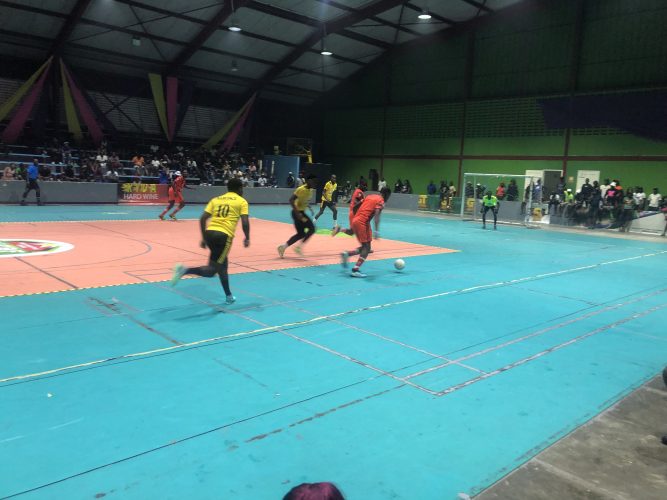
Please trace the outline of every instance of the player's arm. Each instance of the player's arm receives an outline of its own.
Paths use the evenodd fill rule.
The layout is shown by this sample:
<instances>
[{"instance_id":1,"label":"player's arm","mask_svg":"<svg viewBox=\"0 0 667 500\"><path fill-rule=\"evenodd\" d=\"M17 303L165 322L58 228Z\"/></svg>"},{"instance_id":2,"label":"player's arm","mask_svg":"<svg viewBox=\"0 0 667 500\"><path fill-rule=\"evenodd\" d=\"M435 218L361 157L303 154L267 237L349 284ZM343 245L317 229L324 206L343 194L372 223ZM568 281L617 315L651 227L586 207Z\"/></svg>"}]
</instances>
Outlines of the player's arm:
<instances>
[{"instance_id":1,"label":"player's arm","mask_svg":"<svg viewBox=\"0 0 667 500\"><path fill-rule=\"evenodd\" d=\"M380 220L382 208L376 208L374 212L374 217L373 215L374 220L375 232L375 239L379 239L380 237L379 229L380 225Z\"/></svg>"},{"instance_id":2,"label":"player's arm","mask_svg":"<svg viewBox=\"0 0 667 500\"><path fill-rule=\"evenodd\" d=\"M211 218L211 214L205 211L204 211L201 216L199 220L200 224L200 229L202 237L200 244L201 249L202 248L206 248L206 244L204 236L207 227L208 221Z\"/></svg>"},{"instance_id":3,"label":"player's arm","mask_svg":"<svg viewBox=\"0 0 667 500\"><path fill-rule=\"evenodd\" d=\"M241 219L242 229L244 233L245 237L244 242L244 247L248 247L250 244L250 232L249 217L246 213L246 215L241 215Z\"/></svg>"}]
</instances>

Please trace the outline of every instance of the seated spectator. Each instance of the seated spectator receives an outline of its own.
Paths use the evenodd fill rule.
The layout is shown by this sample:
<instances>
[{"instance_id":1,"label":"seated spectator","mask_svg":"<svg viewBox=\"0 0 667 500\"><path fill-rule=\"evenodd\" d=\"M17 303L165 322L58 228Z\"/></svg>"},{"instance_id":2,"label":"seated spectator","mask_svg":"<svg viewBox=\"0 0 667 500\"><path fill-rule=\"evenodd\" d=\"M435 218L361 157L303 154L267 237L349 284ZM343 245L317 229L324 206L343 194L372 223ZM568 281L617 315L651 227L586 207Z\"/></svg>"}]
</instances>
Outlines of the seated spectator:
<instances>
[{"instance_id":1,"label":"seated spectator","mask_svg":"<svg viewBox=\"0 0 667 500\"><path fill-rule=\"evenodd\" d=\"M329 482L322 482L318 483L303 483L291 489L283 498L283 500L344 500L344 497L338 488L333 484Z\"/></svg>"},{"instance_id":2,"label":"seated spectator","mask_svg":"<svg viewBox=\"0 0 667 500\"><path fill-rule=\"evenodd\" d=\"M401 193L403 189L403 184L400 178L399 178L394 185L394 193Z\"/></svg>"},{"instance_id":3,"label":"seated spectator","mask_svg":"<svg viewBox=\"0 0 667 500\"><path fill-rule=\"evenodd\" d=\"M402 193L407 194L412 194L413 192L410 182L407 178L403 186Z\"/></svg>"},{"instance_id":4,"label":"seated spectator","mask_svg":"<svg viewBox=\"0 0 667 500\"><path fill-rule=\"evenodd\" d=\"M118 172L117 171L112 169L108 169L104 177L104 181L109 182L118 182L119 178Z\"/></svg>"},{"instance_id":5,"label":"seated spectator","mask_svg":"<svg viewBox=\"0 0 667 500\"><path fill-rule=\"evenodd\" d=\"M113 170L117 172L122 166L118 156L115 152L112 152L111 156L109 158L109 167Z\"/></svg>"},{"instance_id":6,"label":"seated spectator","mask_svg":"<svg viewBox=\"0 0 667 500\"><path fill-rule=\"evenodd\" d=\"M8 180L12 180L14 179L15 169L15 164L11 163L4 168L3 175L3 180L7 181Z\"/></svg>"},{"instance_id":7,"label":"seated spectator","mask_svg":"<svg viewBox=\"0 0 667 500\"><path fill-rule=\"evenodd\" d=\"M137 153L132 159L132 162L134 166L134 172L135 176L141 176L146 175L144 165L144 158L141 154Z\"/></svg>"},{"instance_id":8,"label":"seated spectator","mask_svg":"<svg viewBox=\"0 0 667 500\"><path fill-rule=\"evenodd\" d=\"M504 182L501 182L497 188L496 191L496 197L499 201L500 200L504 199L505 195L505 186Z\"/></svg>"}]
</instances>

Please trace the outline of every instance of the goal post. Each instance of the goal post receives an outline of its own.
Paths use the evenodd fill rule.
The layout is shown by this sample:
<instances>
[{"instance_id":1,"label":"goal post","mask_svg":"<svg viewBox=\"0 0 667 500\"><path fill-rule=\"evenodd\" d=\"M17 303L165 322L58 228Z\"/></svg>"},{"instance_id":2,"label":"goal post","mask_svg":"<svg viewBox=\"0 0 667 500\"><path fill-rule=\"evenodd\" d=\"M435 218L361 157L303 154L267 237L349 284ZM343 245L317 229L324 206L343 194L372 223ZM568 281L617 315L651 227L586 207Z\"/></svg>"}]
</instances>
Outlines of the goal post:
<instances>
[{"instance_id":1,"label":"goal post","mask_svg":"<svg viewBox=\"0 0 667 500\"><path fill-rule=\"evenodd\" d=\"M486 192L490 191L492 195L496 195L498 187L502 185L505 194L499 198L497 217L499 223L523 225L527 227L536 227L542 216L542 205L541 200L533 200L534 187L539 177L529 175L492 173L464 173L461 195L462 199L460 214L462 220L482 221L482 199ZM489 214L486 221L489 222Z\"/></svg>"}]
</instances>

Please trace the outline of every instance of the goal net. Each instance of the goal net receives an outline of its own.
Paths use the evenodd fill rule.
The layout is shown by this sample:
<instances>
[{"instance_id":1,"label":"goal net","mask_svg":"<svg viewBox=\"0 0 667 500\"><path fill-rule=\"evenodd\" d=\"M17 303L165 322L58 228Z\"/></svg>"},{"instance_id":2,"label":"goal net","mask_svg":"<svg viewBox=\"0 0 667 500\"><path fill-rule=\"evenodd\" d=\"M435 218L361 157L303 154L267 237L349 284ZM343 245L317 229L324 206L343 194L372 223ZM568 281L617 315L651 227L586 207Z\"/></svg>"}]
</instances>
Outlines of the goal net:
<instances>
[{"instance_id":1,"label":"goal net","mask_svg":"<svg viewBox=\"0 0 667 500\"><path fill-rule=\"evenodd\" d=\"M542 218L543 209L542 200L536 198L542 198L540 187L536 188L537 180L542 178L529 175L474 173L465 173L463 178L461 210L460 215L463 220L482 221L482 199L487 191L498 197L497 219L499 223L524 225L528 227L536 227ZM486 223L493 223L493 214L488 211L486 219Z\"/></svg>"}]
</instances>

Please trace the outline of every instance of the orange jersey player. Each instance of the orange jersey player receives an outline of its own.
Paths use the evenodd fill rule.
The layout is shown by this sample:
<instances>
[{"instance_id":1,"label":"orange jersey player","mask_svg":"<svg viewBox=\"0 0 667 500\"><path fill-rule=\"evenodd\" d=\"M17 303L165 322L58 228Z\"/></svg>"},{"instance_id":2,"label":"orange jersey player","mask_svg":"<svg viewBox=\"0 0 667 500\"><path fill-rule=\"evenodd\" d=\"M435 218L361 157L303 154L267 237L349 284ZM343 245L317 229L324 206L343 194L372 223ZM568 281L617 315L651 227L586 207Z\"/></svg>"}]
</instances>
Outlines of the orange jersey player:
<instances>
[{"instance_id":1,"label":"orange jersey player","mask_svg":"<svg viewBox=\"0 0 667 500\"><path fill-rule=\"evenodd\" d=\"M336 236L340 232L342 232L349 235L353 235L352 222L356 213L364 199L365 195L363 188L358 186L354 191L350 199L349 214L348 213L349 221L349 226L347 229L343 229L338 226L334 227L332 231L332 236Z\"/></svg>"},{"instance_id":2,"label":"orange jersey player","mask_svg":"<svg viewBox=\"0 0 667 500\"><path fill-rule=\"evenodd\" d=\"M170 185L168 192L168 205L158 217L163 220L166 213L173 208L176 202L178 202L178 206L169 215L170 219L177 220L175 216L185 205L184 199L181 191L185 188L185 178L180 171L176 171Z\"/></svg>"},{"instance_id":3,"label":"orange jersey player","mask_svg":"<svg viewBox=\"0 0 667 500\"><path fill-rule=\"evenodd\" d=\"M366 277L365 273L361 273L360 268L363 264L368 256L371 252L371 242L373 237L373 233L371 229L371 220L374 220L376 234L376 238L379 238L380 213L384 208L385 202L389 199L391 192L388 188L383 188L380 195L374 194L366 195L356 212L352 221L351 227L360 244L360 248L347 252L343 252L341 256L343 266L347 267L348 256L360 255L351 272L351 277Z\"/></svg>"}]
</instances>

